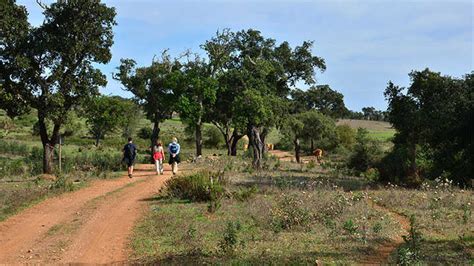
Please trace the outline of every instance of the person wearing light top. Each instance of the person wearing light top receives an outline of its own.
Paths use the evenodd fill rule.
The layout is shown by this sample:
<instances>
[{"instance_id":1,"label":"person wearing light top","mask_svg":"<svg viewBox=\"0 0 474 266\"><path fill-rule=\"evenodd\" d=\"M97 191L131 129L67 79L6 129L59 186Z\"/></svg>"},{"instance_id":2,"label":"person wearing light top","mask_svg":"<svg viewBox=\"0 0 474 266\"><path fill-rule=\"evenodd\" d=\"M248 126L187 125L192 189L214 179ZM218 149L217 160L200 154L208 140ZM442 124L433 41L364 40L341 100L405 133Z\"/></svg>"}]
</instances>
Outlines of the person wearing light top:
<instances>
[{"instance_id":1,"label":"person wearing light top","mask_svg":"<svg viewBox=\"0 0 474 266\"><path fill-rule=\"evenodd\" d=\"M170 155L169 158L169 163L172 167L173 176L174 175L176 175L178 171L178 165L180 162L180 155L179 157L180 149L180 145L179 145L176 137L173 137L172 141L168 146L168 151Z\"/></svg>"}]
</instances>

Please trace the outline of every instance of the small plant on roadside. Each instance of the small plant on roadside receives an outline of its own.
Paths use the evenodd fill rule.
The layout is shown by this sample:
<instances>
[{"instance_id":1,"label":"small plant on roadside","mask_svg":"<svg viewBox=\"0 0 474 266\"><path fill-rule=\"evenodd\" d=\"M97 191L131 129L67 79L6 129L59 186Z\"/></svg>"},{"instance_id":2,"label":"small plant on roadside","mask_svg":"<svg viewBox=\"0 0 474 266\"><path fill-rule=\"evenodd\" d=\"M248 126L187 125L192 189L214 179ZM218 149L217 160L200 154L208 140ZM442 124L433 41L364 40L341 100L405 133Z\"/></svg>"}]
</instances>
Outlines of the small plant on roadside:
<instances>
[{"instance_id":1,"label":"small plant on roadside","mask_svg":"<svg viewBox=\"0 0 474 266\"><path fill-rule=\"evenodd\" d=\"M307 165L307 169L314 169L316 166L316 164L314 160L310 160L308 164Z\"/></svg>"},{"instance_id":2,"label":"small plant on roadside","mask_svg":"<svg viewBox=\"0 0 474 266\"><path fill-rule=\"evenodd\" d=\"M420 257L420 253L422 238L423 240L422 234L419 227L419 224L417 223L415 215L410 215L410 227L409 234L403 237L405 242L405 246L399 250L399 263L403 265L410 265L415 263L419 261Z\"/></svg>"},{"instance_id":3,"label":"small plant on roadside","mask_svg":"<svg viewBox=\"0 0 474 266\"><path fill-rule=\"evenodd\" d=\"M343 229L349 234L352 235L356 234L359 226L355 224L353 220L352 219L348 219L350 220L345 221L343 225Z\"/></svg>"},{"instance_id":4,"label":"small plant on roadside","mask_svg":"<svg viewBox=\"0 0 474 266\"><path fill-rule=\"evenodd\" d=\"M470 203L464 204L464 202L461 206L462 212L462 223L466 225L469 221L471 217L471 208Z\"/></svg>"},{"instance_id":5,"label":"small plant on roadside","mask_svg":"<svg viewBox=\"0 0 474 266\"><path fill-rule=\"evenodd\" d=\"M375 223L372 229L375 234L379 234L382 231L383 227L381 223L380 222L376 222L378 223Z\"/></svg>"},{"instance_id":6,"label":"small plant on roadside","mask_svg":"<svg viewBox=\"0 0 474 266\"><path fill-rule=\"evenodd\" d=\"M225 254L229 255L233 254L238 243L238 233L241 229L241 225L239 221L236 222L228 221L226 227L226 228L223 233L223 237L221 241L219 243L219 247L221 251Z\"/></svg>"}]
</instances>

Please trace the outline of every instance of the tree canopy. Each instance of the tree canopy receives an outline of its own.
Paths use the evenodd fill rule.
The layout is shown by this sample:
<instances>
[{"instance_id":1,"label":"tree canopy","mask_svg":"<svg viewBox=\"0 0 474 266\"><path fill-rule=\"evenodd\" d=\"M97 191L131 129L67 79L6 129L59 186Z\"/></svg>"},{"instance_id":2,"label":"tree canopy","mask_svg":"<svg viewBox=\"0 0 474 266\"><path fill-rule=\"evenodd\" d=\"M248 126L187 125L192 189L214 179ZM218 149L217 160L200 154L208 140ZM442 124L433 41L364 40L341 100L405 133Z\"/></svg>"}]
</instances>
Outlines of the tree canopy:
<instances>
[{"instance_id":1,"label":"tree canopy","mask_svg":"<svg viewBox=\"0 0 474 266\"><path fill-rule=\"evenodd\" d=\"M30 26L27 21L26 10L18 5L13 1L2 1L2 9L6 10L2 22L2 45L1 72L3 83L0 95L0 101L10 115L16 115L30 107L38 110L38 116L41 139L45 150L43 170L48 173L52 172L52 148L57 143L61 126L67 117L67 113L72 107L81 103L85 99L98 94L98 87L106 85L106 77L92 64L109 62L111 58L110 48L113 43L113 33L112 29L115 24L115 10L96 0L74 1L61 1L43 7L44 20L42 25L35 27ZM52 132L48 133L45 120L51 120L54 124Z\"/></svg>"}]
</instances>

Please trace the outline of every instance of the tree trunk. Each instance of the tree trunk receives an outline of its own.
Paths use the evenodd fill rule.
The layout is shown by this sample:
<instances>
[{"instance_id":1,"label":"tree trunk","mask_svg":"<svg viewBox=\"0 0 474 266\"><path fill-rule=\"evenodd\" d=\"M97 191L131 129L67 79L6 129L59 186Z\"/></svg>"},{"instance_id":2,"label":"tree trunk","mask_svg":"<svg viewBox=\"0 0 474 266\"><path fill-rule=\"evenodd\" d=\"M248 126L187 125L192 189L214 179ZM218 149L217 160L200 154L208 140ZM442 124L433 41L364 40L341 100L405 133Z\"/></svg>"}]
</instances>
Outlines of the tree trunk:
<instances>
[{"instance_id":1,"label":"tree trunk","mask_svg":"<svg viewBox=\"0 0 474 266\"><path fill-rule=\"evenodd\" d=\"M38 111L38 120L41 140L43 145L43 174L53 174L54 162L54 148L58 140L60 127L60 124L55 124L52 133L51 138L48 138L47 128L46 126L44 113Z\"/></svg>"},{"instance_id":2,"label":"tree trunk","mask_svg":"<svg viewBox=\"0 0 474 266\"><path fill-rule=\"evenodd\" d=\"M249 126L248 127L247 132L249 139L249 143L252 147L253 153L253 160L252 164L254 168L259 169L261 169L262 163L263 153L264 147L264 143L262 142L258 128L252 125L251 125Z\"/></svg>"},{"instance_id":3,"label":"tree trunk","mask_svg":"<svg viewBox=\"0 0 474 266\"><path fill-rule=\"evenodd\" d=\"M243 136L244 135L239 135L237 130L235 128L232 135L231 153L229 154L232 156L236 156L237 154L237 148L238 142Z\"/></svg>"},{"instance_id":4,"label":"tree trunk","mask_svg":"<svg viewBox=\"0 0 474 266\"><path fill-rule=\"evenodd\" d=\"M264 154L267 150L266 141L266 137L267 137L269 133L269 129L267 127L263 127L262 131L260 135L261 142L263 143L263 152Z\"/></svg>"},{"instance_id":5,"label":"tree trunk","mask_svg":"<svg viewBox=\"0 0 474 266\"><path fill-rule=\"evenodd\" d=\"M302 162L300 160L300 153L301 149L300 146L300 142L298 138L299 137L295 137L294 141L295 153L295 158L297 163L298 163Z\"/></svg>"},{"instance_id":6,"label":"tree trunk","mask_svg":"<svg viewBox=\"0 0 474 266\"><path fill-rule=\"evenodd\" d=\"M202 123L199 123L195 125L195 134L196 152L196 157L202 156Z\"/></svg>"},{"instance_id":7,"label":"tree trunk","mask_svg":"<svg viewBox=\"0 0 474 266\"><path fill-rule=\"evenodd\" d=\"M313 153L315 149L314 146L314 141L315 140L311 139L311 153Z\"/></svg>"},{"instance_id":8,"label":"tree trunk","mask_svg":"<svg viewBox=\"0 0 474 266\"><path fill-rule=\"evenodd\" d=\"M150 150L151 160L150 158L151 163L155 163L153 157L153 148L159 138L160 129L159 126L160 121L158 115L156 115L155 120L153 124L153 129L152 134L150 140L151 141Z\"/></svg>"},{"instance_id":9,"label":"tree trunk","mask_svg":"<svg viewBox=\"0 0 474 266\"><path fill-rule=\"evenodd\" d=\"M98 147L100 143L101 134L100 136L100 134L96 134L95 139L95 146Z\"/></svg>"}]
</instances>

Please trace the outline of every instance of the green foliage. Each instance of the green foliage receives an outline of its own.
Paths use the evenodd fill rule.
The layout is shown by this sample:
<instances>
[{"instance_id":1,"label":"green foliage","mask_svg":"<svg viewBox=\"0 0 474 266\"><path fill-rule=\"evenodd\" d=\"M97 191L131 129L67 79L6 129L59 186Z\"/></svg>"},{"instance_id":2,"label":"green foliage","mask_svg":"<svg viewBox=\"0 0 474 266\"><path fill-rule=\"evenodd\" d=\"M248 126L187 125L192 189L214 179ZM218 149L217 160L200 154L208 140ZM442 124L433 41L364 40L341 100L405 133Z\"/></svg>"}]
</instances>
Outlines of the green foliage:
<instances>
[{"instance_id":1,"label":"green foliage","mask_svg":"<svg viewBox=\"0 0 474 266\"><path fill-rule=\"evenodd\" d=\"M345 116L348 112L347 108L345 107L342 94L330 88L329 85L318 85L316 86L311 86L308 90L304 91L297 89L291 92L292 100L292 106L293 112L302 112L312 110L316 110L320 112L325 115L335 118L341 118Z\"/></svg>"},{"instance_id":2,"label":"green foliage","mask_svg":"<svg viewBox=\"0 0 474 266\"><path fill-rule=\"evenodd\" d=\"M45 17L42 24L37 27L28 25L26 11L23 7L18 7L14 1L2 2L2 6L7 12L1 14L6 16L2 23L7 22L2 28L2 32L6 32L5 38L2 37L1 52L2 56L1 73L0 79L4 80L0 94L0 104L12 116L27 112L30 107L37 110L41 139L45 148L47 144L54 146L57 142L61 127L66 122L68 114L74 107L83 104L85 100L94 95L98 94L98 87L106 85L106 77L94 65L108 63L112 57L110 49L113 43L113 32L112 28L115 24L115 9L108 7L99 1L91 0L84 1L60 1L44 7L43 13ZM52 173L52 161L46 155L44 172ZM53 130L49 132L45 120L51 120L54 125Z\"/></svg>"},{"instance_id":3,"label":"green foliage","mask_svg":"<svg viewBox=\"0 0 474 266\"><path fill-rule=\"evenodd\" d=\"M234 251L238 243L239 243L238 238L238 233L241 229L241 225L239 221L236 222L228 221L226 227L226 228L223 233L223 238L219 243L219 247L221 251L225 254L232 254Z\"/></svg>"},{"instance_id":4,"label":"green foliage","mask_svg":"<svg viewBox=\"0 0 474 266\"><path fill-rule=\"evenodd\" d=\"M378 182L380 179L380 174L378 169L376 168L368 168L363 174L364 178L366 178L366 180L372 183Z\"/></svg>"},{"instance_id":5,"label":"green foliage","mask_svg":"<svg viewBox=\"0 0 474 266\"><path fill-rule=\"evenodd\" d=\"M193 201L194 202L217 202L224 194L224 185L225 181L221 173L216 173L203 171L190 175L176 176L166 181L163 193L169 197Z\"/></svg>"},{"instance_id":6,"label":"green foliage","mask_svg":"<svg viewBox=\"0 0 474 266\"><path fill-rule=\"evenodd\" d=\"M133 103L118 96L98 96L89 100L84 108L84 115L90 128L90 132L94 137L96 141L96 145L98 147L100 139L104 138L107 134L111 133L120 128L126 125L127 113L132 109Z\"/></svg>"},{"instance_id":7,"label":"green foliage","mask_svg":"<svg viewBox=\"0 0 474 266\"><path fill-rule=\"evenodd\" d=\"M342 124L344 125L340 125L336 126L336 132L338 140L338 145L339 145L347 149L351 150L355 144L356 140L356 131L346 124Z\"/></svg>"},{"instance_id":8,"label":"green foliage","mask_svg":"<svg viewBox=\"0 0 474 266\"><path fill-rule=\"evenodd\" d=\"M143 109L147 117L155 126L150 139L154 144L160 132L159 123L170 117L175 108L176 98L173 89L177 88L181 76L180 67L181 65L177 59L172 59L166 49L159 59L153 60L150 66L137 67L136 62L132 59L120 59L121 65L117 67L118 73L114 73L113 78L119 81L124 85L125 89L133 93L135 99Z\"/></svg>"},{"instance_id":9,"label":"green foliage","mask_svg":"<svg viewBox=\"0 0 474 266\"><path fill-rule=\"evenodd\" d=\"M414 180L421 178L433 178L446 171L454 181L467 184L474 175L473 159L474 145L470 136L465 132L472 132L474 122L471 114L474 112L473 73L468 74L462 79L457 79L426 69L422 71L414 71L410 73L411 83L407 89L396 86L390 81L385 91L385 95L389 103L388 114L389 120L397 131L394 141L396 154L390 156L399 158L399 161L409 161L408 167L401 177L404 178L408 177ZM432 167L426 171L419 169L418 158L419 146L423 146L425 151L430 150L425 161L432 161ZM400 153L398 149L406 149L406 153Z\"/></svg>"},{"instance_id":10,"label":"green foliage","mask_svg":"<svg viewBox=\"0 0 474 266\"><path fill-rule=\"evenodd\" d=\"M144 128L140 128L139 132L137 134L138 137L142 139L146 139L146 140L150 139L153 133L153 130L149 127L142 127Z\"/></svg>"},{"instance_id":11,"label":"green foliage","mask_svg":"<svg viewBox=\"0 0 474 266\"><path fill-rule=\"evenodd\" d=\"M350 220L346 220L343 225L343 229L349 234L352 235L356 234L359 227L360 226L356 225L352 219L348 219Z\"/></svg>"},{"instance_id":12,"label":"green foliage","mask_svg":"<svg viewBox=\"0 0 474 266\"><path fill-rule=\"evenodd\" d=\"M210 148L220 148L224 144L224 140L222 135L220 131L214 126L206 126L204 132L204 146Z\"/></svg>"},{"instance_id":13,"label":"green foliage","mask_svg":"<svg viewBox=\"0 0 474 266\"><path fill-rule=\"evenodd\" d=\"M364 172L373 167L377 164L382 156L382 151L378 142L368 137L368 131L365 129L359 128L357 132L356 141L352 155L350 156L348 165L349 167L361 172Z\"/></svg>"},{"instance_id":14,"label":"green foliage","mask_svg":"<svg viewBox=\"0 0 474 266\"><path fill-rule=\"evenodd\" d=\"M405 265L410 265L416 262L420 259L421 244L423 240L423 237L416 219L415 215L410 215L410 225L409 234L403 237L405 243L405 247L399 250L399 263Z\"/></svg>"}]
</instances>

